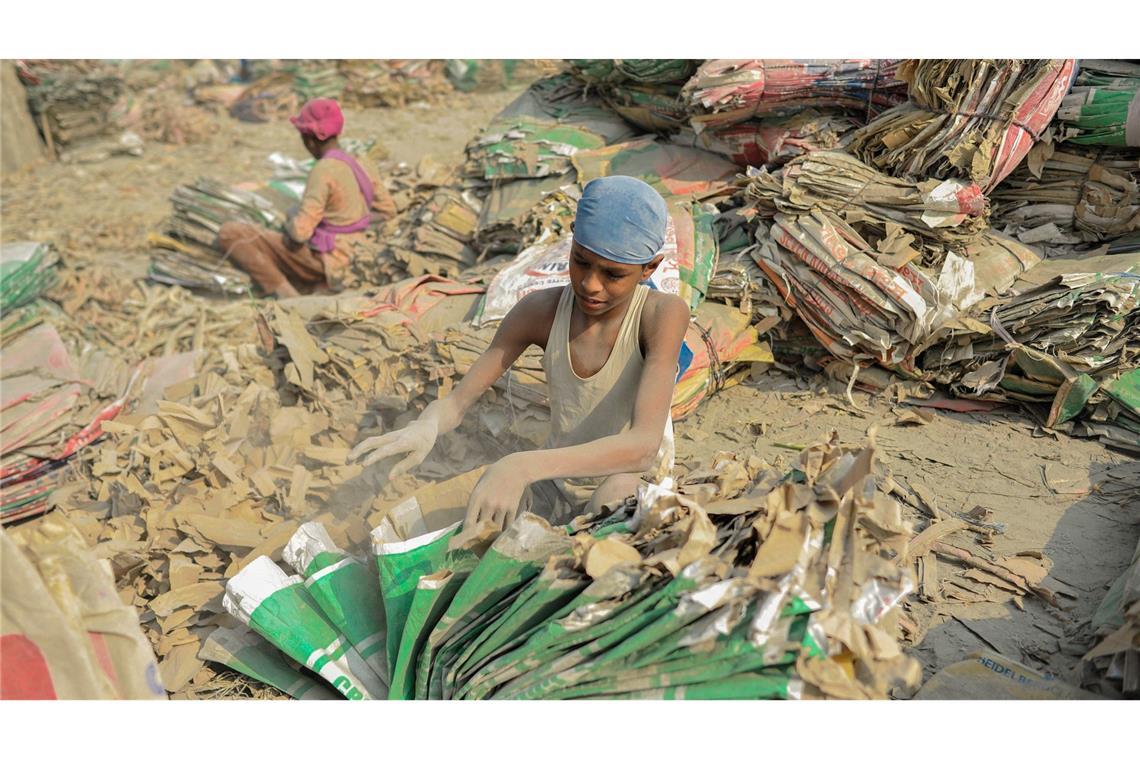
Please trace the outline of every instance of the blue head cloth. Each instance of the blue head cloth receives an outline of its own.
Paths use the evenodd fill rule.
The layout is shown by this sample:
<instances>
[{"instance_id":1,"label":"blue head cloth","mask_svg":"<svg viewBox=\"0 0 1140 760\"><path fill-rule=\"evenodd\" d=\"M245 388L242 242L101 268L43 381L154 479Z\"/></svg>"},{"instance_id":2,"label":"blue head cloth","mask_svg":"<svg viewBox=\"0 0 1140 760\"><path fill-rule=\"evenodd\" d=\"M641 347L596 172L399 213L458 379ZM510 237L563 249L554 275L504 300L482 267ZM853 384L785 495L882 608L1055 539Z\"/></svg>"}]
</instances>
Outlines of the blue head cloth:
<instances>
[{"instance_id":1,"label":"blue head cloth","mask_svg":"<svg viewBox=\"0 0 1140 760\"><path fill-rule=\"evenodd\" d=\"M630 264L647 264L656 256L664 245L668 215L666 203L659 193L642 180L624 176L611 176L595 179L587 184L578 205L574 226L573 240L594 254L619 263Z\"/></svg>"}]
</instances>

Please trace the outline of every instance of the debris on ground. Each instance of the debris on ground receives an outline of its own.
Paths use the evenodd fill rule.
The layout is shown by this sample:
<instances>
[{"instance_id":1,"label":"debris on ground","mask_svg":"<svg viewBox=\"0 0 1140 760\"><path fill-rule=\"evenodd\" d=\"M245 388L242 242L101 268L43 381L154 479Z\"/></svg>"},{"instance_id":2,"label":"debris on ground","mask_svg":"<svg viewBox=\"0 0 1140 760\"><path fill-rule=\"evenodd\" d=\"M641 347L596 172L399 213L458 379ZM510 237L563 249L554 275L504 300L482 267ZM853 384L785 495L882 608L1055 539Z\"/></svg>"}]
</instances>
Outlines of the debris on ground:
<instances>
[{"instance_id":1,"label":"debris on ground","mask_svg":"<svg viewBox=\"0 0 1140 760\"><path fill-rule=\"evenodd\" d=\"M1124 697L1135 698L1140 694L1140 542L1130 564L1126 570L1110 587L1092 620L1092 626L1100 642L1083 657L1086 664L1085 676L1088 681L1098 680L1103 693L1117 693Z\"/></svg>"},{"instance_id":2,"label":"debris on ground","mask_svg":"<svg viewBox=\"0 0 1140 760\"><path fill-rule=\"evenodd\" d=\"M374 626L385 619L388 682L364 669L358 646L329 644L345 633L316 611L325 607L298 577L289 578L268 559L248 566L227 583L226 607L298 662L302 660L346 697L433 698L747 698L878 697L917 685L918 665L900 650L892 622L914 582L903 559L911 534L897 503L874 490L873 449L847 450L830 441L807 447L793 471L781 474L755 458L743 461L727 455L674 486L663 482L600 514L580 517L565 528L555 528L536 515L524 514L496 539L482 529L461 534L459 522L430 530L447 518L410 500L383 515L371 538L385 610L373 613ZM351 587L322 588L345 604ZM285 622L312 621L300 627Z\"/></svg>"}]
</instances>

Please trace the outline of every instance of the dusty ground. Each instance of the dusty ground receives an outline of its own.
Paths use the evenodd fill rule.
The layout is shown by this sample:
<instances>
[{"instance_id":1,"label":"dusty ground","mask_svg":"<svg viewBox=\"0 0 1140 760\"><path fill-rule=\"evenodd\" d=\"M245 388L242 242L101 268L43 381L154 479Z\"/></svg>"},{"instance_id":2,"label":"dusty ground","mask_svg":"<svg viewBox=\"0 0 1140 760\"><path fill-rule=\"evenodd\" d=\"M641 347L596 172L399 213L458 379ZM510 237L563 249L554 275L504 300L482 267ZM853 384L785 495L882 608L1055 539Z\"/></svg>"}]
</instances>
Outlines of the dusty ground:
<instances>
[{"instance_id":1,"label":"dusty ground","mask_svg":"<svg viewBox=\"0 0 1140 760\"><path fill-rule=\"evenodd\" d=\"M1140 535L1140 500L1054 493L1043 478L1043 465L1053 464L1095 476L1110 465L1129 461L1128 457L1086 440L1034 436L1035 423L1015 410L978 414L939 413L930 425L898 427L889 402L856 392L854 409L841 394L816 396L806 380L772 371L755 382L731 388L711 400L677 428L679 462L694 461L713 451L753 448L770 463L791 463L797 455L792 447L808 443L836 429L846 444L860 443L874 426L881 456L897 476L927 486L943 510L966 511L979 504L990 509L1004 528L993 549L1001 554L1037 548L1054 561L1053 575L1081 592L1067 610L1057 611L1030 597L1022 610L1011 604L944 605L928 614L929 632L915 651L929 674L979 648L990 648L1075 682L1079 657L1088 647L1075 643L1109 583L1124 570ZM187 146L148 145L145 158L118 157L89 165L41 164L1 178L2 240L36 239L53 242L66 255L69 250L91 251L134 276L145 268L145 238L169 211L169 194L176 185L204 174L235 183L269 176L267 157L273 150L303 158L303 149L289 123L247 124L221 116L216 119L216 132L203 144ZM346 136L378 139L393 160L414 163L427 154L444 163L459 163L465 142L517 93L459 96L449 105L347 112Z\"/></svg>"},{"instance_id":2,"label":"dusty ground","mask_svg":"<svg viewBox=\"0 0 1140 760\"><path fill-rule=\"evenodd\" d=\"M207 141L192 145L146 144L144 157L116 156L95 164L40 163L0 177L0 239L7 241L31 239L53 243L62 251L78 249L96 251L104 259L136 271L146 263L146 238L170 212L169 196L176 186L205 175L232 184L272 177L268 156L275 151L299 159L308 158L294 128L287 122L252 124L220 115L213 120L216 130ZM483 94L459 94L445 107L414 104L404 109L346 110L345 137L377 141L389 153L389 161L415 164L427 155L448 166L462 162L464 145L475 132L518 95L519 90Z\"/></svg>"}]
</instances>

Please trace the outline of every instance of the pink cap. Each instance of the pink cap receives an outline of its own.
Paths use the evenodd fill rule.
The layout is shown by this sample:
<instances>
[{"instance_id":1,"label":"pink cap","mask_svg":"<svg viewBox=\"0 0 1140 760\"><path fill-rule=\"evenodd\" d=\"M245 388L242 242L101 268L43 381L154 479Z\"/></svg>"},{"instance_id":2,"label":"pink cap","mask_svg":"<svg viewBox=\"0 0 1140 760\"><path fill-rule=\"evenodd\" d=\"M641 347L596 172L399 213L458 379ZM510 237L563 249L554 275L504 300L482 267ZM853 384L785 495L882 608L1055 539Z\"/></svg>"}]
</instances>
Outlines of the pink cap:
<instances>
[{"instance_id":1,"label":"pink cap","mask_svg":"<svg viewBox=\"0 0 1140 760\"><path fill-rule=\"evenodd\" d=\"M335 100L324 98L309 101L302 108L298 115L290 118L291 123L303 134L310 134L322 141L334 136L339 135L344 125L344 117L338 104Z\"/></svg>"}]
</instances>

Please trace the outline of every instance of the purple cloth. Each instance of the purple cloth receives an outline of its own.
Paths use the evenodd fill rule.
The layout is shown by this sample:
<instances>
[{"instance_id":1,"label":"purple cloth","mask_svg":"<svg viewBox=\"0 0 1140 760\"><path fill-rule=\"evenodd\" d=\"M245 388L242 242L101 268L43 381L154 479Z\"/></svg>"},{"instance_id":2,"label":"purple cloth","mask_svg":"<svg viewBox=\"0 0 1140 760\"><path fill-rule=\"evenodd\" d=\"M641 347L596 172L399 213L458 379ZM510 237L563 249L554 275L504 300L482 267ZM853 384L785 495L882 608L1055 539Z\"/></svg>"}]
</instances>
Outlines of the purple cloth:
<instances>
[{"instance_id":1,"label":"purple cloth","mask_svg":"<svg viewBox=\"0 0 1140 760\"><path fill-rule=\"evenodd\" d=\"M349 155L339 150L329 150L321 157L337 159L347 164L354 174L359 188L364 198L366 207L369 211L358 221L348 225L332 225L323 219L316 227L309 241L309 247L320 253L326 253L336 249L336 235L364 231L371 223L371 208L374 198L374 192L371 180L358 162Z\"/></svg>"}]
</instances>

